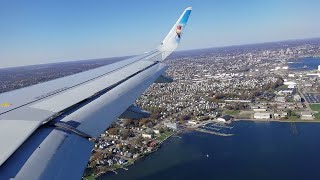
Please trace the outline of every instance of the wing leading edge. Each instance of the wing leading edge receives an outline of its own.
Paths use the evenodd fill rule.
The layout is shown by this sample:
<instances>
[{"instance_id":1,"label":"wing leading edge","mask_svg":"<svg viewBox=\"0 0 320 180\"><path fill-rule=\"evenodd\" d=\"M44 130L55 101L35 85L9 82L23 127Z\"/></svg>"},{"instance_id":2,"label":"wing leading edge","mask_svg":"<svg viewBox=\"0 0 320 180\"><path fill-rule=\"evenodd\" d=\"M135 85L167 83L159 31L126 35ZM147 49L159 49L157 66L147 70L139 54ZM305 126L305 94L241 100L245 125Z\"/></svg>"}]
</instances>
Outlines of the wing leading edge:
<instances>
[{"instance_id":1,"label":"wing leading edge","mask_svg":"<svg viewBox=\"0 0 320 180\"><path fill-rule=\"evenodd\" d=\"M2 143L0 150L0 179L23 179L27 177L31 179L79 179L86 166L93 145L91 141L98 137L112 122L131 106L138 97L153 83L164 74L167 67L161 62L177 48L191 12L191 6L185 10L161 44L157 49L146 54L123 61L78 74L21 89L6 93L0 94L0 103L5 102L9 105L0 109L0 139ZM23 123L27 124L22 127Z\"/></svg>"}]
</instances>

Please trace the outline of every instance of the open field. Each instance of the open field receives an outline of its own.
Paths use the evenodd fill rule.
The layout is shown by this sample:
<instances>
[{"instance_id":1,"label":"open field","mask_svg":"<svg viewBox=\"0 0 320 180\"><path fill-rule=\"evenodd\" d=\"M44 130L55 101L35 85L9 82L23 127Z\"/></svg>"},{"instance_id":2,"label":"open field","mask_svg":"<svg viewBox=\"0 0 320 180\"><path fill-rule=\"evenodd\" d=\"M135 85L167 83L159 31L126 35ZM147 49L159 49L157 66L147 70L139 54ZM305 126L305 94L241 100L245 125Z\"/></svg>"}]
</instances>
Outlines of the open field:
<instances>
[{"instance_id":1,"label":"open field","mask_svg":"<svg viewBox=\"0 0 320 180\"><path fill-rule=\"evenodd\" d=\"M314 114L315 118L320 120L320 104L310 104L310 108L314 111L316 111L318 112Z\"/></svg>"}]
</instances>

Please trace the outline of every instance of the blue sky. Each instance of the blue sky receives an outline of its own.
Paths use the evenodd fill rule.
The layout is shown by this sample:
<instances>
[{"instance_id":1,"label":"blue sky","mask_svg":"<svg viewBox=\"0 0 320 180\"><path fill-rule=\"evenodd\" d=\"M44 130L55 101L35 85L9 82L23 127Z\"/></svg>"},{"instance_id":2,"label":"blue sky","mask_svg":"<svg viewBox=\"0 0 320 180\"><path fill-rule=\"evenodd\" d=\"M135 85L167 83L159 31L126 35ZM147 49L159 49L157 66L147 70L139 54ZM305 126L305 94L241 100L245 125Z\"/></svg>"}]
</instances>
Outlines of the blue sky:
<instances>
[{"instance_id":1,"label":"blue sky","mask_svg":"<svg viewBox=\"0 0 320 180\"><path fill-rule=\"evenodd\" d=\"M320 37L320 1L316 0L163 0L159 1L143 0L57 0L50 1L20 0L0 0L0 67L5 67L44 63L128 55L137 54L154 49L160 43L184 9L188 6L192 6L193 10L179 50L233 45L303 38Z\"/></svg>"}]
</instances>

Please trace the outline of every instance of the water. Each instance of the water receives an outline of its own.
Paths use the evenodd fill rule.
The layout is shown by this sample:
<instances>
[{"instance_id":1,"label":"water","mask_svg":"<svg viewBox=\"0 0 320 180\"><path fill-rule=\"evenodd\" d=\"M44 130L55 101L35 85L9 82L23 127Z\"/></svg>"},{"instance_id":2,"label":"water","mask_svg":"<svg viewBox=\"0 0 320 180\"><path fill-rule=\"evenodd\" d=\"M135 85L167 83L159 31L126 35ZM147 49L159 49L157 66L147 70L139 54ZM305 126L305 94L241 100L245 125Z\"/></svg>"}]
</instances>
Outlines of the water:
<instances>
[{"instance_id":1,"label":"water","mask_svg":"<svg viewBox=\"0 0 320 180\"><path fill-rule=\"evenodd\" d=\"M118 170L119 174L117 175L110 173L103 175L98 179L153 179L151 180L164 179L267 179L320 179L319 167L320 159L320 145L319 141L320 133L320 123L296 123L299 134L297 135L293 134L289 123L269 122L242 122L233 122L234 128L230 131L236 135L229 137L224 137L197 132L190 132L182 134L182 138L171 138L163 144L162 148L156 152L139 161L134 165L130 166L128 171L122 170Z\"/></svg>"},{"instance_id":2,"label":"water","mask_svg":"<svg viewBox=\"0 0 320 180\"><path fill-rule=\"evenodd\" d=\"M288 65L290 69L301 70L316 70L318 69L318 65L320 65L320 58L308 57L309 58L304 58L296 60L290 61L289 65ZM306 66L306 68L303 67Z\"/></svg>"}]
</instances>

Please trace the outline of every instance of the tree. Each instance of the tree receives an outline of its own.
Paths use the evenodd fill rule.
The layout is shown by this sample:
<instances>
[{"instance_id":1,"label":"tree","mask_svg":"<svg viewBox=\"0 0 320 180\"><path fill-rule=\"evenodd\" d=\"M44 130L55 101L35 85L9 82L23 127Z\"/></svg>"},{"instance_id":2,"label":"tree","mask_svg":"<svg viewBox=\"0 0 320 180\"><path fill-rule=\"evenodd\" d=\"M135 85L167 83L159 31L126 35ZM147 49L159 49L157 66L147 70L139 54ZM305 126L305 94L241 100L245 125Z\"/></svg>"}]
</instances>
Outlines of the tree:
<instances>
[{"instance_id":1,"label":"tree","mask_svg":"<svg viewBox=\"0 0 320 180\"><path fill-rule=\"evenodd\" d=\"M138 145L142 145L142 143L144 139L140 136L136 138L134 142L134 143Z\"/></svg>"},{"instance_id":2,"label":"tree","mask_svg":"<svg viewBox=\"0 0 320 180\"><path fill-rule=\"evenodd\" d=\"M120 136L124 138L122 139L127 139L127 138L132 136L132 132L128 129L124 129L120 132Z\"/></svg>"},{"instance_id":3,"label":"tree","mask_svg":"<svg viewBox=\"0 0 320 180\"><path fill-rule=\"evenodd\" d=\"M164 133L165 131L165 130L162 126L159 130L160 133Z\"/></svg>"},{"instance_id":4,"label":"tree","mask_svg":"<svg viewBox=\"0 0 320 180\"><path fill-rule=\"evenodd\" d=\"M145 125L148 121L149 120L144 118L139 120L139 125L141 126Z\"/></svg>"},{"instance_id":5,"label":"tree","mask_svg":"<svg viewBox=\"0 0 320 180\"><path fill-rule=\"evenodd\" d=\"M119 131L119 129L117 128L110 128L108 131L109 134L112 135L117 135Z\"/></svg>"},{"instance_id":6,"label":"tree","mask_svg":"<svg viewBox=\"0 0 320 180\"><path fill-rule=\"evenodd\" d=\"M180 121L181 120L185 121L190 119L192 117L189 115L181 115L180 117Z\"/></svg>"},{"instance_id":7,"label":"tree","mask_svg":"<svg viewBox=\"0 0 320 180\"><path fill-rule=\"evenodd\" d=\"M125 125L123 126L128 126L134 123L132 119L128 119L124 120L123 124Z\"/></svg>"}]
</instances>

